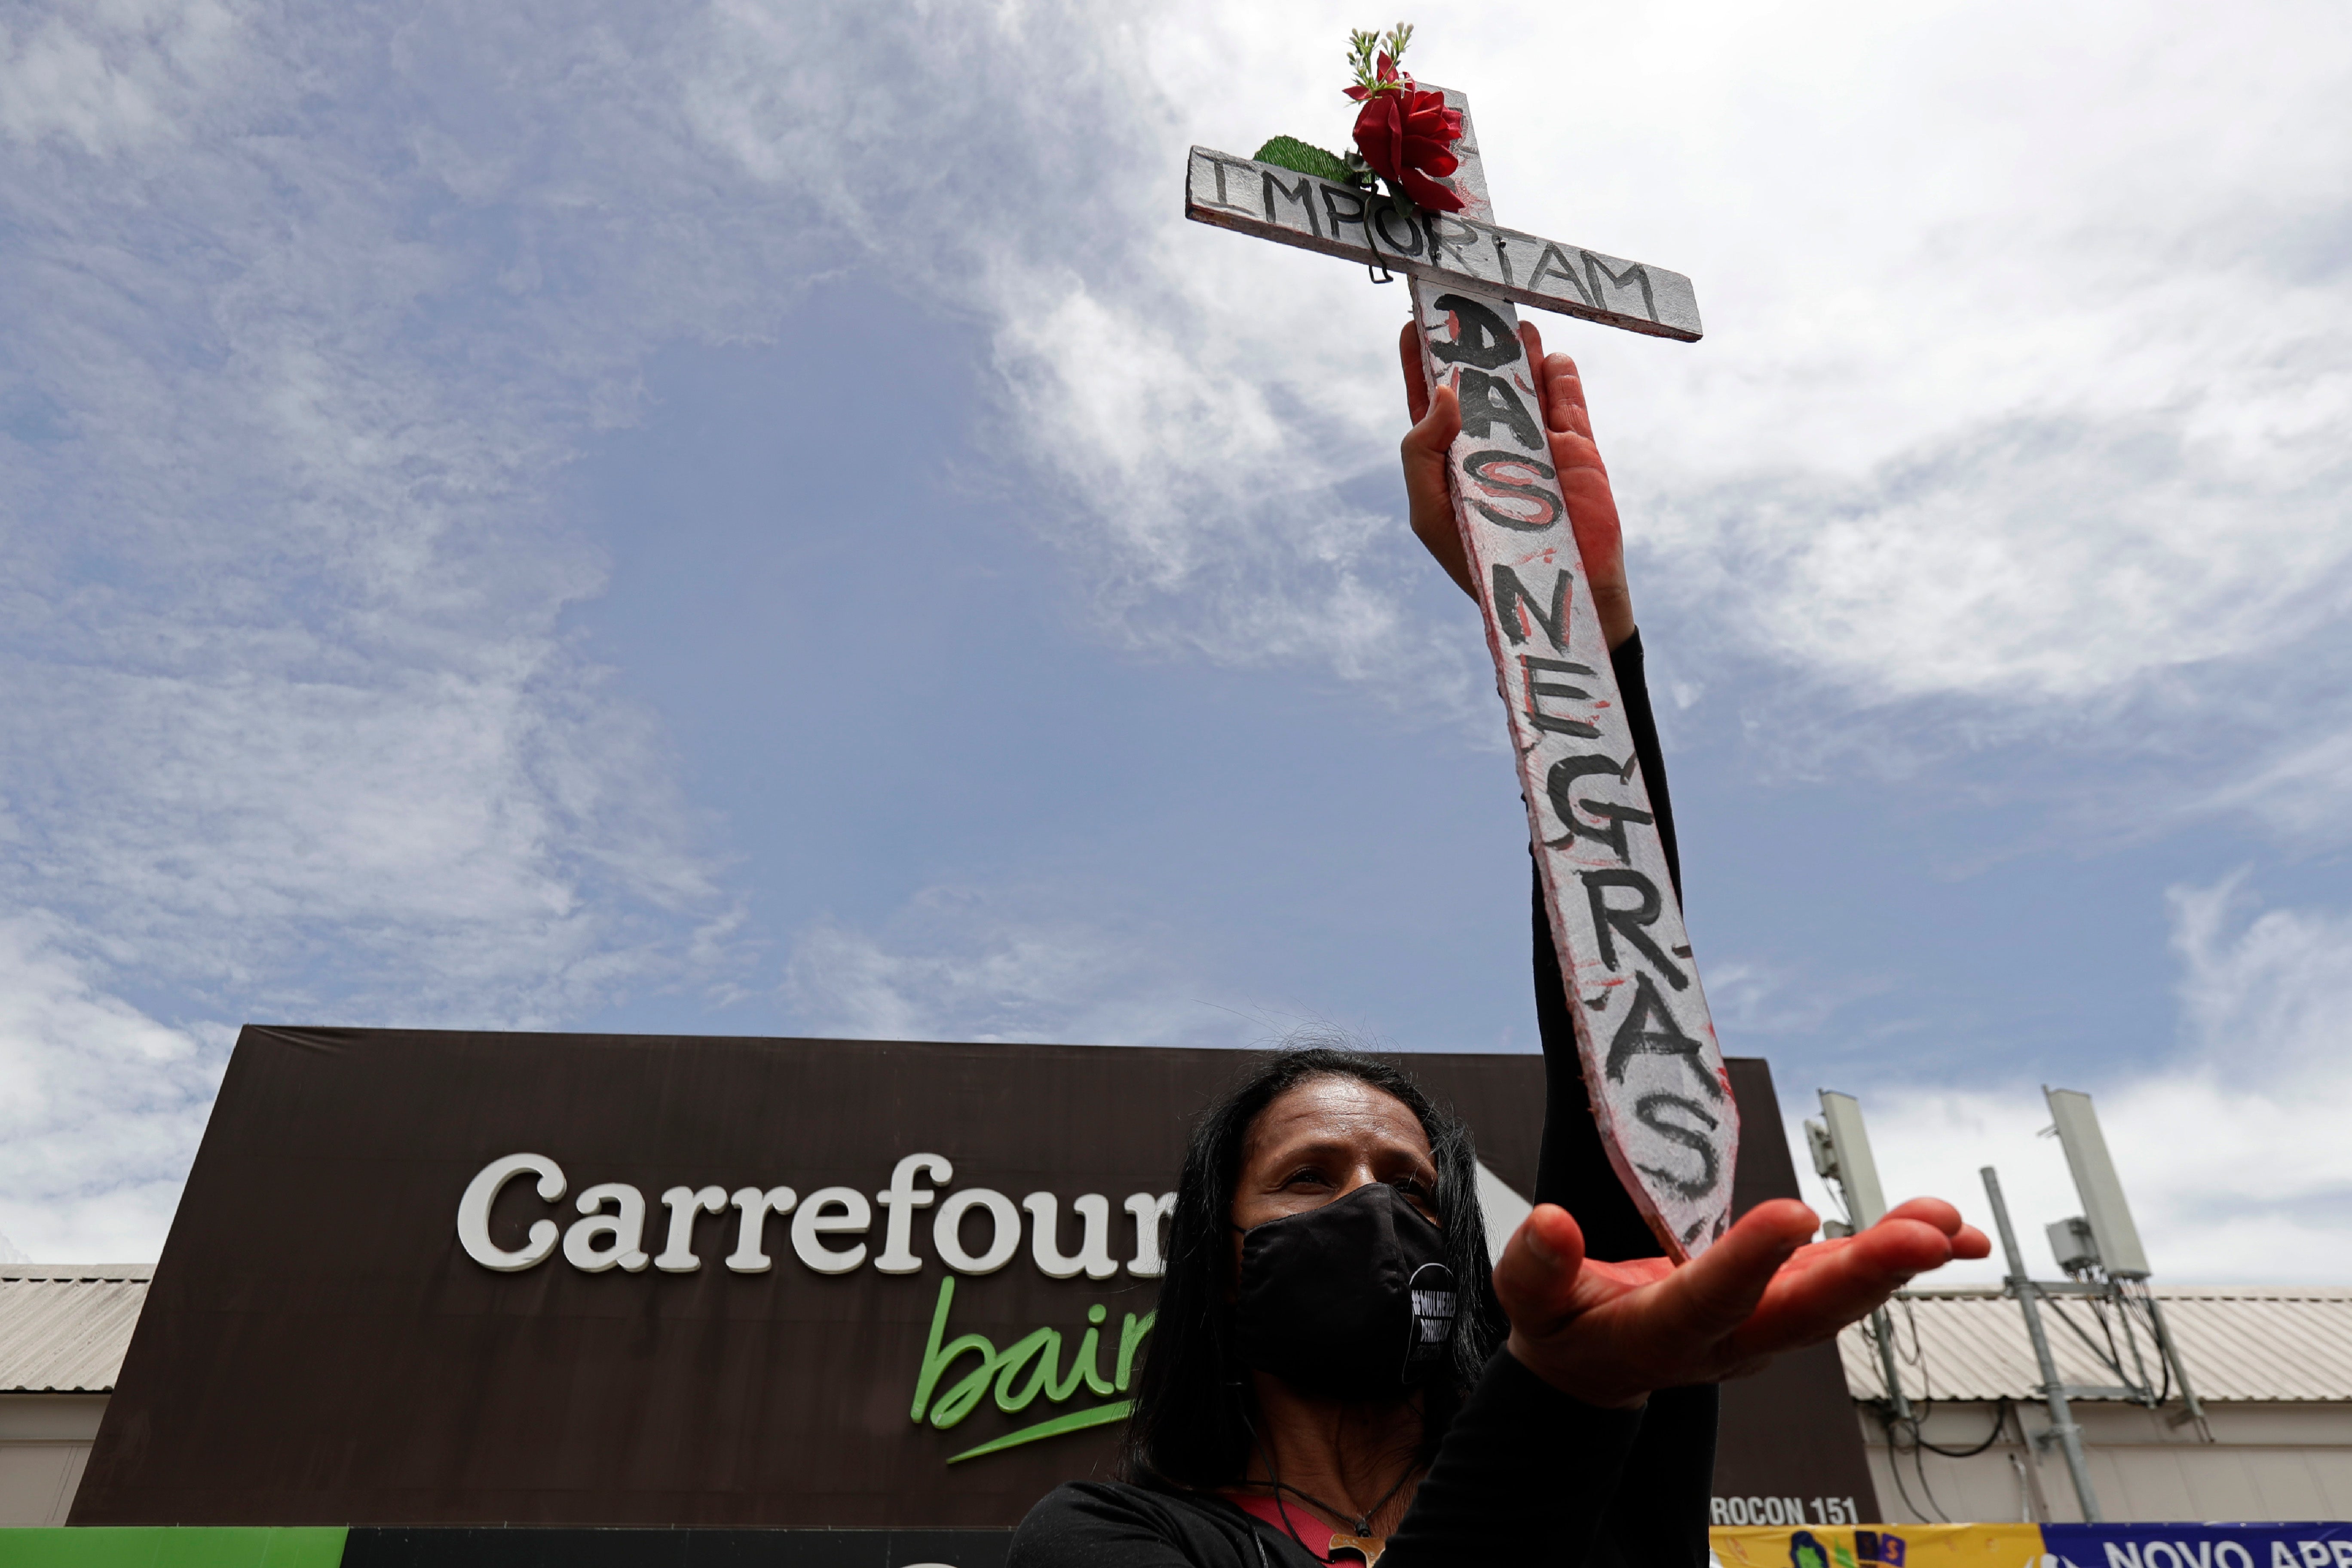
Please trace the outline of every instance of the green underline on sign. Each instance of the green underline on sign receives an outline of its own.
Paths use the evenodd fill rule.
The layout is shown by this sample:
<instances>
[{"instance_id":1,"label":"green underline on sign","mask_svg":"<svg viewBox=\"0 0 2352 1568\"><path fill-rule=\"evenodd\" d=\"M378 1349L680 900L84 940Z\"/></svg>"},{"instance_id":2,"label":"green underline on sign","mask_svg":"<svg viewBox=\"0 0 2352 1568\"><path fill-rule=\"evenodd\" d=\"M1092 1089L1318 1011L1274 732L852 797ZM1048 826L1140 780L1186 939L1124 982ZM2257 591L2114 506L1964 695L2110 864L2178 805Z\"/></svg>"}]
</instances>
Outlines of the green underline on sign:
<instances>
[{"instance_id":1,"label":"green underline on sign","mask_svg":"<svg viewBox=\"0 0 2352 1568\"><path fill-rule=\"evenodd\" d=\"M1131 1399L1050 1419L1013 1432L950 1458L946 1462L952 1464L1062 1434L1125 1419L1131 1413Z\"/></svg>"}]
</instances>

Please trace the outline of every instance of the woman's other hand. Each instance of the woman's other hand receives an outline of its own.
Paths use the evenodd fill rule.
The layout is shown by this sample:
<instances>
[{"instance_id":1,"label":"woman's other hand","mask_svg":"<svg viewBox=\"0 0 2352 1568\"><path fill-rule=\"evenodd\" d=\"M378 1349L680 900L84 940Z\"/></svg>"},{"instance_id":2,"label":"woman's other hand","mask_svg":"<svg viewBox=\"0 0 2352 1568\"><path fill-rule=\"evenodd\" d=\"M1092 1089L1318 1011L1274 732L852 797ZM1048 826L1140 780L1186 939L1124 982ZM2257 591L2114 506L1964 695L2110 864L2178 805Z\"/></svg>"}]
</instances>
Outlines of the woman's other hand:
<instances>
[{"instance_id":1,"label":"woman's other hand","mask_svg":"<svg viewBox=\"0 0 2352 1568\"><path fill-rule=\"evenodd\" d=\"M1522 322L1519 329L1529 363L1540 367L1547 438L1602 632L1612 650L1636 629L1626 580L1621 523L1605 467L1598 451L1577 365L1567 353L1545 356L1539 333L1532 323ZM1478 597L1449 495L1446 472L1448 454L1461 426L1458 401L1452 386L1441 384L1433 393L1425 376L1415 326L1408 321L1401 334L1400 348L1412 426L1400 446L1412 530L1452 579L1475 599Z\"/></svg>"},{"instance_id":2,"label":"woman's other hand","mask_svg":"<svg viewBox=\"0 0 2352 1568\"><path fill-rule=\"evenodd\" d=\"M1552 1385L1591 1405L1622 1407L1638 1404L1654 1389L1723 1380L1758 1371L1776 1353L1824 1341L1879 1306L1912 1278L1954 1259L1988 1257L1990 1242L1947 1202L1925 1197L1900 1205L1870 1228L1852 1237L1809 1244L1818 1216L1794 1199L1773 1200L1752 1209L1702 1257L1678 1268L1662 1258L1611 1264L1587 1260L1576 1222L1558 1205L1540 1205L1508 1242L1495 1272L1496 1289L1511 1321L1510 1352Z\"/></svg>"}]
</instances>

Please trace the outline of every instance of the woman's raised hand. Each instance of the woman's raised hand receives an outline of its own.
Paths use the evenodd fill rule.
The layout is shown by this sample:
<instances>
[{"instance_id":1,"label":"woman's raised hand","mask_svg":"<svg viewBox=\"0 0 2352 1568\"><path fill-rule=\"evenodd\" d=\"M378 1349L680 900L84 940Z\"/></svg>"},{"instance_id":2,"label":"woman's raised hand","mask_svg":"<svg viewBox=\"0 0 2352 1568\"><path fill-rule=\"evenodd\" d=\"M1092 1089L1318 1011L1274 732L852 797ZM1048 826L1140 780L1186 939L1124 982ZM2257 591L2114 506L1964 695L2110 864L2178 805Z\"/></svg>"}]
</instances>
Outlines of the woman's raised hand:
<instances>
[{"instance_id":1,"label":"woman's raised hand","mask_svg":"<svg viewBox=\"0 0 2352 1568\"><path fill-rule=\"evenodd\" d=\"M1987 1257L1988 1240L1941 1200L1919 1199L1901 1205L1859 1236L1810 1245L1817 1216L1796 1200L1778 1200L1751 1210L1699 1259L1677 1268L1661 1258L1615 1264L1587 1261L1580 1227L1558 1205L1539 1205L1507 1245L1495 1270L1496 1288L1513 1325L1508 1346L1516 1357L1556 1387L1592 1405L1633 1405L1654 1389L1720 1380L1757 1370L1776 1353L1828 1339L1879 1305L1909 1279L1953 1259ZM1613 650L1635 627L1626 580L1621 522L1575 363L1567 354L1546 355L1535 326L1520 324L1528 363L1538 366L1548 444L1603 634ZM1458 586L1478 597L1448 489L1448 457L1462 423L1454 388L1428 384L1414 325L1406 323L1399 342L1412 426L1400 445L1413 531Z\"/></svg>"},{"instance_id":2,"label":"woman's raised hand","mask_svg":"<svg viewBox=\"0 0 2352 1568\"><path fill-rule=\"evenodd\" d=\"M1947 1202L1925 1197L1900 1205L1870 1228L1852 1237L1809 1244L1818 1216L1794 1199L1773 1200L1752 1209L1702 1257L1678 1268L1662 1258L1612 1264L1585 1259L1581 1231L1564 1209L1539 1205L1511 1238L1495 1269L1496 1289L1513 1326L1507 1345L1516 1358L1558 1389L1591 1405L1631 1407L1659 1388L1724 1380L1758 1371L1776 1353L1827 1340L1881 1304L1913 1277L1955 1259L1988 1257L1990 1242Z\"/></svg>"},{"instance_id":3,"label":"woman's raised hand","mask_svg":"<svg viewBox=\"0 0 2352 1568\"><path fill-rule=\"evenodd\" d=\"M1603 634L1613 650L1636 629L1626 579L1621 524L1606 469L1598 452L1579 371L1569 354L1544 355L1540 334L1531 322L1522 322L1519 329L1529 363L1539 366L1548 444ZM1400 446L1412 530L1432 554L1463 591L1477 597L1447 487L1447 457L1461 425L1457 396L1450 384L1432 390L1425 376L1415 326L1408 321L1399 339L1409 414L1413 423Z\"/></svg>"}]
</instances>

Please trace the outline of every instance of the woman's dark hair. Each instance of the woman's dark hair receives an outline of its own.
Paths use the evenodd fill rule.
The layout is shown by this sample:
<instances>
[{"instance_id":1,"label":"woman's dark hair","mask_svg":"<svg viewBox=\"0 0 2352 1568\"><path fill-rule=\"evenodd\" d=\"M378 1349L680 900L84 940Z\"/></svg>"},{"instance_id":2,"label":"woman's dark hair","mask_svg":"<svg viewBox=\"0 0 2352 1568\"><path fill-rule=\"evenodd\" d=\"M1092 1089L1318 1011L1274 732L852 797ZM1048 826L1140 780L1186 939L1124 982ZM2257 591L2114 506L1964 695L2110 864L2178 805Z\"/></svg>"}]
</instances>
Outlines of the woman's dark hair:
<instances>
[{"instance_id":1,"label":"woman's dark hair","mask_svg":"<svg viewBox=\"0 0 2352 1568\"><path fill-rule=\"evenodd\" d=\"M1477 1192L1477 1162L1468 1127L1431 1099L1408 1074L1386 1061L1336 1043L1289 1047L1261 1060L1205 1113L1192 1136L1178 1184L1156 1316L1138 1379L1126 1441L1127 1473L1136 1483L1163 1490L1207 1489L1230 1485L1244 1475L1251 1446L1248 1375L1236 1352L1232 1298L1235 1282L1231 1215L1248 1134L1260 1114L1285 1091L1318 1078L1351 1078L1394 1097L1414 1113L1428 1140L1437 1173L1435 1202L1449 1265L1462 1289L1451 1363L1423 1387L1424 1441L1430 1452L1509 1325L1492 1289L1490 1262Z\"/></svg>"}]
</instances>

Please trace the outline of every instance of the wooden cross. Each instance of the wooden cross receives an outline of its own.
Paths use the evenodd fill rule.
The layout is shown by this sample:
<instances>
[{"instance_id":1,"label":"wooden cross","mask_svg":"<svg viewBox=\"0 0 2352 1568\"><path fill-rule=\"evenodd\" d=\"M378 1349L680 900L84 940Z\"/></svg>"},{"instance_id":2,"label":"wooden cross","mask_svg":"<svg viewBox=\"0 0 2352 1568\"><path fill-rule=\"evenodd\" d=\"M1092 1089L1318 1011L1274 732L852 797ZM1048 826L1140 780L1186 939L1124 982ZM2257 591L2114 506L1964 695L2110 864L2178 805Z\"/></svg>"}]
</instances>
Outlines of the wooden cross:
<instances>
[{"instance_id":1,"label":"wooden cross","mask_svg":"<svg viewBox=\"0 0 2352 1568\"><path fill-rule=\"evenodd\" d=\"M1545 439L1539 374L1519 339L1514 301L1652 335L1696 342L1702 334L1692 286L1685 276L1496 226L1465 96L1446 90L1445 104L1463 115L1454 185L1468 203L1461 214L1401 213L1374 193L1195 146L1189 154L1187 217L1408 276L1429 381L1456 387L1464 420L1448 465L1452 496L1475 579L1518 765L1549 919L1594 1113L1614 1169L1671 1257L1693 1258L1719 1237L1727 1225L1738 1121L1630 731Z\"/></svg>"}]
</instances>

